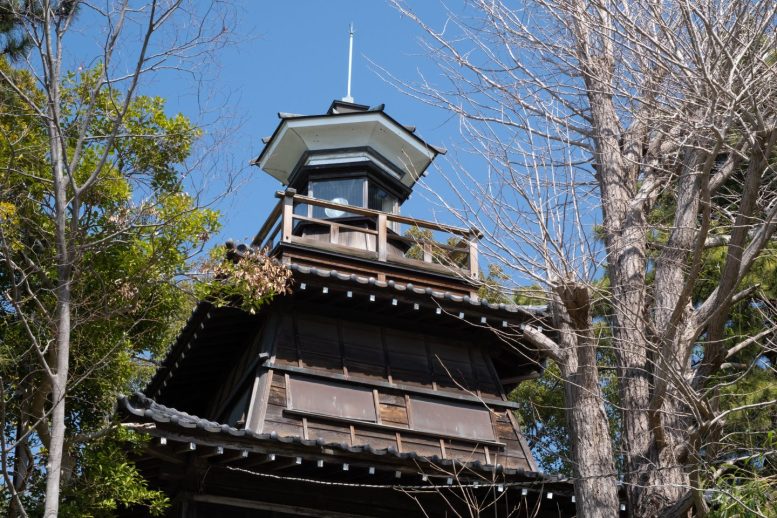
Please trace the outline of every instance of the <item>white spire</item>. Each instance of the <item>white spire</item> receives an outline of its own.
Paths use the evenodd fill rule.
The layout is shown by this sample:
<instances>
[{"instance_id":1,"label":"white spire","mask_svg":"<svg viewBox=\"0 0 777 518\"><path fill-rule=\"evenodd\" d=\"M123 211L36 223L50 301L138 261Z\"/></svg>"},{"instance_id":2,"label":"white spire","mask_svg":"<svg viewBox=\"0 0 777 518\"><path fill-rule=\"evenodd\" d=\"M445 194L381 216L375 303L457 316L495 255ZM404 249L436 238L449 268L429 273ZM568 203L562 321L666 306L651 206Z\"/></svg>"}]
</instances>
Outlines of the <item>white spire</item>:
<instances>
[{"instance_id":1,"label":"white spire","mask_svg":"<svg viewBox=\"0 0 777 518\"><path fill-rule=\"evenodd\" d=\"M354 37L353 23L350 24L349 39L349 49L348 68L347 91L347 95L341 101L352 103L355 101L351 95L352 64L353 46L353 35Z\"/></svg>"}]
</instances>

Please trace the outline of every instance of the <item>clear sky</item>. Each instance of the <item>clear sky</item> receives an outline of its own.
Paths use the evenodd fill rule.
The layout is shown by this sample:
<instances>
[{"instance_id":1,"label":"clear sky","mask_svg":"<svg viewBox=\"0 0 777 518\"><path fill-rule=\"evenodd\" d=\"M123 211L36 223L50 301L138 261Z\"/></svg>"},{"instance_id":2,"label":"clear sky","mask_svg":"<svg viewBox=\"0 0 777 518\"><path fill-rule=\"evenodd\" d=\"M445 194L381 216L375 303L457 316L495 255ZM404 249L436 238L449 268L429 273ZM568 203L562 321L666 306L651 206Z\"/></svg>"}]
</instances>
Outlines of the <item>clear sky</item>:
<instances>
[{"instance_id":1,"label":"clear sky","mask_svg":"<svg viewBox=\"0 0 777 518\"><path fill-rule=\"evenodd\" d=\"M145 86L146 93L168 97L169 108L193 117L203 108L208 112L202 120L212 120L217 114L222 118L215 127L206 126L207 131L229 128L218 152L225 170L243 167L262 150L262 137L271 135L278 123L277 112L308 114L324 113L332 100L346 95L348 36L349 23L354 22L355 34L352 94L356 102L371 105L385 103L387 113L403 124L416 125L419 136L434 144L455 149L458 123L449 113L424 105L402 93L377 75L376 64L402 80L418 80L420 72L429 77L434 71L419 42L420 29L383 0L298 0L276 1L244 0L238 3L238 18L234 37L238 42L218 52L218 63L204 63L206 81L197 97L190 86L179 91L177 82L161 79ZM273 194L281 185L255 166L242 174L241 186L232 197L218 204L223 214L224 229L209 246L228 238L249 240L262 224L275 202ZM441 28L446 18L443 5L436 0L409 3L432 23ZM435 218L424 195L416 188L416 193L403 207L403 214L429 219ZM431 171L427 183L440 183L439 172ZM215 97L205 98L215 92Z\"/></svg>"}]
</instances>

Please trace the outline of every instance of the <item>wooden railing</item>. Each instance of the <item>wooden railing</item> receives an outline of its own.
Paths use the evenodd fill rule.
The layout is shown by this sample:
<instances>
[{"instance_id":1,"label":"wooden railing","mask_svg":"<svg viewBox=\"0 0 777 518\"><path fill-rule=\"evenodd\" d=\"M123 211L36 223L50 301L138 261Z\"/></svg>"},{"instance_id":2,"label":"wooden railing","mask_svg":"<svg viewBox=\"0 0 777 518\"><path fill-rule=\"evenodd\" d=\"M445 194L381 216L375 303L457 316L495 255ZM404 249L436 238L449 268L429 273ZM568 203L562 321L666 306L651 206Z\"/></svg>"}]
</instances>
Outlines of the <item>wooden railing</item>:
<instances>
[{"instance_id":1,"label":"wooden railing","mask_svg":"<svg viewBox=\"0 0 777 518\"><path fill-rule=\"evenodd\" d=\"M344 205L297 194L293 188L275 193L279 201L253 240L253 245L262 248L274 249L279 242L304 244L335 249L343 249L338 236L343 233L362 234L375 240L374 250L365 250L376 260L382 262L397 262L423 268L446 269L473 278L478 277L478 241L483 235L478 229L467 229L349 205ZM297 214L294 209L300 205L341 211L351 216L361 216L374 223L375 229L352 225L345 222L313 217L308 214ZM295 234L295 227L305 223L329 228L328 245ZM454 239L447 243L424 237L424 233L441 232ZM415 231L402 236L399 230L402 225ZM396 251L405 249L405 253L398 255Z\"/></svg>"}]
</instances>

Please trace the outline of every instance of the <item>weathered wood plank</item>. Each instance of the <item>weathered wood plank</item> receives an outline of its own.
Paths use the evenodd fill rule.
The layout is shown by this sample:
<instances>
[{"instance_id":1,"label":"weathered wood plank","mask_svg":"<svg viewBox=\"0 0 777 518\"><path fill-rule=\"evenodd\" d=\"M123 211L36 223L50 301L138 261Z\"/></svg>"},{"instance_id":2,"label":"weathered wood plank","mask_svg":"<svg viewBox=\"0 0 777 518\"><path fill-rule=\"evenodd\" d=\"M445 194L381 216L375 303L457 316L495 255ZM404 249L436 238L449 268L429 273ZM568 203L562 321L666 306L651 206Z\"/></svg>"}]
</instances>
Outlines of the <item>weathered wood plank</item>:
<instances>
[{"instance_id":1,"label":"weathered wood plank","mask_svg":"<svg viewBox=\"0 0 777 518\"><path fill-rule=\"evenodd\" d=\"M496 427L497 437L501 439L515 439L517 436L515 431L511 424L497 423L496 422Z\"/></svg>"},{"instance_id":2,"label":"weathered wood plank","mask_svg":"<svg viewBox=\"0 0 777 518\"><path fill-rule=\"evenodd\" d=\"M268 397L268 403L272 405L277 405L281 407L286 407L286 392L285 387L280 387L275 384L271 385Z\"/></svg>"},{"instance_id":3,"label":"weathered wood plank","mask_svg":"<svg viewBox=\"0 0 777 518\"><path fill-rule=\"evenodd\" d=\"M406 410L404 406L380 404L380 412L381 420L386 423L404 426L408 426L408 418Z\"/></svg>"},{"instance_id":4,"label":"weathered wood plank","mask_svg":"<svg viewBox=\"0 0 777 518\"><path fill-rule=\"evenodd\" d=\"M422 441L436 441L440 438L451 439L467 443L474 443L492 446L503 447L504 443L492 440L468 439L470 438L453 436L449 434L416 430L409 428L385 423L381 424L369 422L318 414L311 412L291 409L287 409L283 413L288 416L309 417L309 423L318 422L323 422L344 423L350 426L357 426L366 429L370 428L402 433L404 437L410 438L415 437Z\"/></svg>"},{"instance_id":5,"label":"weathered wood plank","mask_svg":"<svg viewBox=\"0 0 777 518\"><path fill-rule=\"evenodd\" d=\"M381 432L363 428L354 427L355 429L355 445L368 444L374 448L384 449L387 448L392 447L396 448L397 446L395 434Z\"/></svg>"},{"instance_id":6,"label":"weathered wood plank","mask_svg":"<svg viewBox=\"0 0 777 518\"><path fill-rule=\"evenodd\" d=\"M380 395L380 401L382 404L389 405L400 406L405 407L405 400L404 395L400 394L396 394L381 392Z\"/></svg>"},{"instance_id":7,"label":"weathered wood plank","mask_svg":"<svg viewBox=\"0 0 777 518\"><path fill-rule=\"evenodd\" d=\"M435 398L469 402L501 408L519 409L521 407L516 403L509 401L481 398L476 397L469 394L457 394L440 391L435 391L430 388L419 386L415 386L403 383L390 383L386 381L372 381L349 378L341 374L334 374L316 372L309 369L290 366L273 365L266 365L280 372L286 372L305 375L325 379L337 380L345 382L373 388L386 389L396 392L401 392L431 396Z\"/></svg>"},{"instance_id":8,"label":"weathered wood plank","mask_svg":"<svg viewBox=\"0 0 777 518\"><path fill-rule=\"evenodd\" d=\"M324 510L320 508L313 508L291 505L285 505L238 498L221 496L206 494L193 494L191 498L196 502L208 503L264 511L276 512L291 515L320 517L321 518L365 518L365 515L361 515Z\"/></svg>"}]
</instances>

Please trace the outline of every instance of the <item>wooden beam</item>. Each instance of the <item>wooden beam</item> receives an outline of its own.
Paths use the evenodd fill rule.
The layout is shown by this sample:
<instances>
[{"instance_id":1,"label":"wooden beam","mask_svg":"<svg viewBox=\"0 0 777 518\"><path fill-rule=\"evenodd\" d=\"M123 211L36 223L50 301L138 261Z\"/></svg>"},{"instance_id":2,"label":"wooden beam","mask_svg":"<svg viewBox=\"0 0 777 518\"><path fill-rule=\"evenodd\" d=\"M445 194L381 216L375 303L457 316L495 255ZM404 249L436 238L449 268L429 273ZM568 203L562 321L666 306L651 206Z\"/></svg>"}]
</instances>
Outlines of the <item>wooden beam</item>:
<instances>
[{"instance_id":1,"label":"wooden beam","mask_svg":"<svg viewBox=\"0 0 777 518\"><path fill-rule=\"evenodd\" d=\"M251 509L277 512L292 515L307 516L311 516L323 518L368 518L364 515L361 515L331 511L327 511L319 508L311 508L263 502L238 498L206 494L193 494L192 500L199 502L216 504Z\"/></svg>"},{"instance_id":2,"label":"wooden beam","mask_svg":"<svg viewBox=\"0 0 777 518\"><path fill-rule=\"evenodd\" d=\"M179 454L192 452L196 450L197 446L195 442L187 442L175 449L175 453Z\"/></svg>"},{"instance_id":3,"label":"wooden beam","mask_svg":"<svg viewBox=\"0 0 777 518\"><path fill-rule=\"evenodd\" d=\"M223 455L225 449L221 446L217 446L215 447L210 447L202 448L198 449L197 453L198 457L205 459L206 458Z\"/></svg>"},{"instance_id":4,"label":"wooden beam","mask_svg":"<svg viewBox=\"0 0 777 518\"><path fill-rule=\"evenodd\" d=\"M374 388L390 389L390 390L422 395L440 399L471 402L480 405L484 404L500 408L520 409L520 405L514 402L487 398L480 398L466 394L454 394L397 383L391 383L386 381L357 379L337 373L330 373L313 371L306 368L273 364L263 366L281 372L299 374L316 378L338 380L346 383Z\"/></svg>"},{"instance_id":5,"label":"wooden beam","mask_svg":"<svg viewBox=\"0 0 777 518\"><path fill-rule=\"evenodd\" d=\"M155 458L174 464L184 464L184 461L173 454L158 448L151 446L147 446L144 451L149 455Z\"/></svg>"},{"instance_id":6,"label":"wooden beam","mask_svg":"<svg viewBox=\"0 0 777 518\"><path fill-rule=\"evenodd\" d=\"M469 240L469 274L472 279L477 279L479 276L479 268L478 247L478 243L476 239L476 235L472 235Z\"/></svg>"},{"instance_id":7,"label":"wooden beam","mask_svg":"<svg viewBox=\"0 0 777 518\"><path fill-rule=\"evenodd\" d=\"M377 223L378 230L377 249L378 261L385 262L387 258L387 221L385 213L379 213Z\"/></svg>"},{"instance_id":8,"label":"wooden beam","mask_svg":"<svg viewBox=\"0 0 777 518\"><path fill-rule=\"evenodd\" d=\"M296 190L290 188L284 192L282 201L283 205L282 214L282 242L287 243L292 241L293 220L294 198L296 194Z\"/></svg>"},{"instance_id":9,"label":"wooden beam","mask_svg":"<svg viewBox=\"0 0 777 518\"><path fill-rule=\"evenodd\" d=\"M302 456L297 456L289 460L273 465L272 468L274 470L280 470L298 466L302 465L303 460Z\"/></svg>"},{"instance_id":10,"label":"wooden beam","mask_svg":"<svg viewBox=\"0 0 777 518\"><path fill-rule=\"evenodd\" d=\"M216 461L219 464L224 464L232 462L239 460L248 458L249 452L246 448L241 450L235 451L233 450L225 454Z\"/></svg>"},{"instance_id":11,"label":"wooden beam","mask_svg":"<svg viewBox=\"0 0 777 518\"><path fill-rule=\"evenodd\" d=\"M244 467L249 468L257 466L276 461L276 454L272 453L260 455L253 458L249 458L249 459L244 465Z\"/></svg>"},{"instance_id":12,"label":"wooden beam","mask_svg":"<svg viewBox=\"0 0 777 518\"><path fill-rule=\"evenodd\" d=\"M346 424L350 425L352 429L356 427L384 430L394 432L400 432L407 435L414 435L443 440L444 439L466 443L492 446L500 448L506 447L506 443L490 440L482 440L456 436L448 434L434 432L430 432L386 424L381 424L365 421L358 421L345 418L306 411L287 408L283 410L284 415L290 415L313 418L319 421L326 421ZM355 435L354 430L351 435Z\"/></svg>"}]
</instances>

